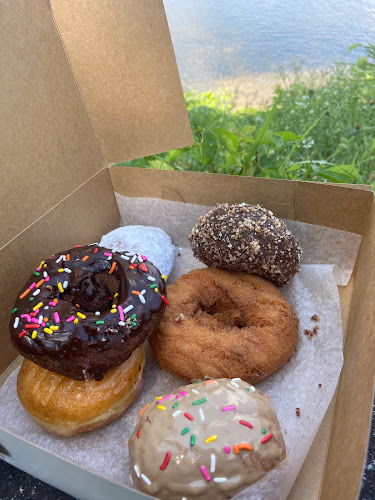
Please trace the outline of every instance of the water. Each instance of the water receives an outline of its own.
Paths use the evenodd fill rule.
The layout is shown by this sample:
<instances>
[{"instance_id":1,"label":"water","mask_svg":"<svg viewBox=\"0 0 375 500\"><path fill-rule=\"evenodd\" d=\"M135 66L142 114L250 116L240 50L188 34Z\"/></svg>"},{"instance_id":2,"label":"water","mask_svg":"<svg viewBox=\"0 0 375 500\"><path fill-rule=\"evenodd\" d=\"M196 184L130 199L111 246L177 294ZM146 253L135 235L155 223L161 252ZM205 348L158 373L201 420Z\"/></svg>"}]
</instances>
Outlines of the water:
<instances>
[{"instance_id":1,"label":"water","mask_svg":"<svg viewBox=\"0 0 375 500\"><path fill-rule=\"evenodd\" d=\"M333 61L355 61L359 53L346 54L348 47L355 43L375 43L375 0L184 0L164 0L182 83L184 88L195 87L209 87L211 83L223 78L235 78L246 73L263 73L277 70L282 66L286 69L291 69L296 62L304 61L307 67L326 67Z\"/></svg>"}]
</instances>

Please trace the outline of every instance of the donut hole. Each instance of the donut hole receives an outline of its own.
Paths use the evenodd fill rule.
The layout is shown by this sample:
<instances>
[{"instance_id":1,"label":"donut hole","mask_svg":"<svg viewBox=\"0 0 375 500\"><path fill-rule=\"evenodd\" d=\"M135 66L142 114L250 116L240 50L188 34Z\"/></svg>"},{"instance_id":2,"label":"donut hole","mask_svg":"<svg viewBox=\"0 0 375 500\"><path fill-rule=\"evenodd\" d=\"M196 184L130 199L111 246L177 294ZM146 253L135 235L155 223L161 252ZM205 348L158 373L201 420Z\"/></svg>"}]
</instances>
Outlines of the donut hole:
<instances>
[{"instance_id":1,"label":"donut hole","mask_svg":"<svg viewBox=\"0 0 375 500\"><path fill-rule=\"evenodd\" d=\"M194 314L195 319L199 321L203 321L206 325L211 326L216 329L218 327L224 329L231 328L241 329L247 327L241 313L229 296L225 294L221 297L217 298L212 301L206 301L208 300L198 302Z\"/></svg>"},{"instance_id":2,"label":"donut hole","mask_svg":"<svg viewBox=\"0 0 375 500\"><path fill-rule=\"evenodd\" d=\"M64 299L70 302L74 305L78 305L81 311L94 312L98 311L103 312L110 309L113 303L114 295L118 293L119 285L119 280L113 275L107 273L95 273L87 275L80 280L71 285L69 292L64 294Z\"/></svg>"}]
</instances>

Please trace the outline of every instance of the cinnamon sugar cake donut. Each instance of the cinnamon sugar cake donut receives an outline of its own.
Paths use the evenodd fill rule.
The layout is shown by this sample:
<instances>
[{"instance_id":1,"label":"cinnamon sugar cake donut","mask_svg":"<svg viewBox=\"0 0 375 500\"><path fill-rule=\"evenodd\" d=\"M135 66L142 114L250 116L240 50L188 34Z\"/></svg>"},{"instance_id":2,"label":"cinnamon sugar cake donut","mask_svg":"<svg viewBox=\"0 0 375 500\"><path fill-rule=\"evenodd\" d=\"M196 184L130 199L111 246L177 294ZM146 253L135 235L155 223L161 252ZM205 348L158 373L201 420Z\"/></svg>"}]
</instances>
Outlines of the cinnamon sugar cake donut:
<instances>
[{"instance_id":1,"label":"cinnamon sugar cake donut","mask_svg":"<svg viewBox=\"0 0 375 500\"><path fill-rule=\"evenodd\" d=\"M163 368L187 381L192 381L207 378L238 377L250 383L255 384L265 379L286 363L294 353L299 339L298 330L298 319L293 309L278 289L268 281L256 275L213 268L206 268L192 271L182 276L168 287L168 295L171 305L167 310L157 330L148 340L159 363Z\"/></svg>"}]
</instances>

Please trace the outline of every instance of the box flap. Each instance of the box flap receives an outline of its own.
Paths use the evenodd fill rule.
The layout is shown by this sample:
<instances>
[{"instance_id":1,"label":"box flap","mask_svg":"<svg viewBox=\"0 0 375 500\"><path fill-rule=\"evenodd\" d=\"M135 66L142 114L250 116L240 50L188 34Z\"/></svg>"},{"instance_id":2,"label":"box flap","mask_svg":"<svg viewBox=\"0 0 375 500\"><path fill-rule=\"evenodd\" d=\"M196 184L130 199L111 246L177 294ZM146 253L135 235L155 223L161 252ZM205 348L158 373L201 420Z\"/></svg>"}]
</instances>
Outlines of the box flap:
<instances>
[{"instance_id":1,"label":"box flap","mask_svg":"<svg viewBox=\"0 0 375 500\"><path fill-rule=\"evenodd\" d=\"M34 2L32 8L27 0L12 0L12 2L0 2L0 145L1 151L0 164L3 175L0 185L1 214L0 221L0 248L71 193L75 189L106 166L73 76L46 0Z\"/></svg>"},{"instance_id":2,"label":"box flap","mask_svg":"<svg viewBox=\"0 0 375 500\"><path fill-rule=\"evenodd\" d=\"M162 0L50 0L54 17L64 43L69 60L107 163L114 163L148 155L192 144L193 140Z\"/></svg>"}]
</instances>

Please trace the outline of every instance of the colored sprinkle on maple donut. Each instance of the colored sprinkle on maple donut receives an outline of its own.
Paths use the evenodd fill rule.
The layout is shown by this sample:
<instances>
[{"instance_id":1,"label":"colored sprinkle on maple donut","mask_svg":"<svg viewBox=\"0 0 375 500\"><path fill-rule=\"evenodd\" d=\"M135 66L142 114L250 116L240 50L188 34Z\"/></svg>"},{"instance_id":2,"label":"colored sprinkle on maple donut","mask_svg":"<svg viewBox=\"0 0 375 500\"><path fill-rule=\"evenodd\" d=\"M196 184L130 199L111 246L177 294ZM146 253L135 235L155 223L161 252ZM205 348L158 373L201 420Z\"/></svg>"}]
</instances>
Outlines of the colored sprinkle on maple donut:
<instances>
[{"instance_id":1,"label":"colored sprinkle on maple donut","mask_svg":"<svg viewBox=\"0 0 375 500\"><path fill-rule=\"evenodd\" d=\"M242 425L246 426L251 429L253 428L253 425L250 423L244 420L240 420L239 423Z\"/></svg>"},{"instance_id":2,"label":"colored sprinkle on maple donut","mask_svg":"<svg viewBox=\"0 0 375 500\"><path fill-rule=\"evenodd\" d=\"M202 474L206 480L206 481L210 481L211 479L211 478L208 473L205 467L206 466L201 466L200 469Z\"/></svg>"},{"instance_id":3,"label":"colored sprinkle on maple donut","mask_svg":"<svg viewBox=\"0 0 375 500\"><path fill-rule=\"evenodd\" d=\"M159 469L163 471L167 466L169 462L171 456L171 452L169 451L167 451L165 458L163 462L160 467L161 468Z\"/></svg>"},{"instance_id":4,"label":"colored sprinkle on maple donut","mask_svg":"<svg viewBox=\"0 0 375 500\"><path fill-rule=\"evenodd\" d=\"M274 433L271 433L269 434L262 439L261 442L262 444L268 442L271 438L272 440L273 434Z\"/></svg>"},{"instance_id":5,"label":"colored sprinkle on maple donut","mask_svg":"<svg viewBox=\"0 0 375 500\"><path fill-rule=\"evenodd\" d=\"M223 412L227 411L236 410L236 409L235 405L231 405L223 407L222 406L222 410Z\"/></svg>"}]
</instances>

